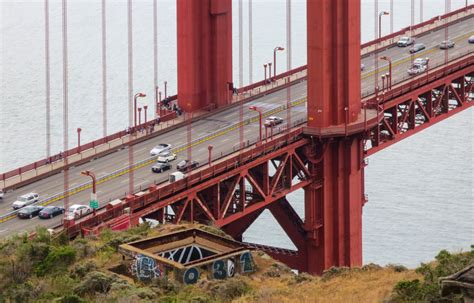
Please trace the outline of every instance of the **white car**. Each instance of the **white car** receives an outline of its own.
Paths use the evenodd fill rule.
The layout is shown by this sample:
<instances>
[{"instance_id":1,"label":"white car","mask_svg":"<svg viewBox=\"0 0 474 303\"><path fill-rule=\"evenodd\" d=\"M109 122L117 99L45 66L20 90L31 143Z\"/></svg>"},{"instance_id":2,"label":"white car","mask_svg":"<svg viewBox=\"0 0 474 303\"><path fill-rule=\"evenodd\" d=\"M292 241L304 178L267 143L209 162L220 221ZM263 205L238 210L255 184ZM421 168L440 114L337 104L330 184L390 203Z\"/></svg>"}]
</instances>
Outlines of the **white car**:
<instances>
[{"instance_id":1,"label":"white car","mask_svg":"<svg viewBox=\"0 0 474 303\"><path fill-rule=\"evenodd\" d=\"M428 57L422 58L421 57L416 59L413 62L414 64L418 64L427 65L429 61L429 58Z\"/></svg>"},{"instance_id":2,"label":"white car","mask_svg":"<svg viewBox=\"0 0 474 303\"><path fill-rule=\"evenodd\" d=\"M162 163L164 163L172 161L178 158L176 154L169 151L164 151L166 152L160 152L162 153L158 154L157 162Z\"/></svg>"},{"instance_id":3,"label":"white car","mask_svg":"<svg viewBox=\"0 0 474 303\"><path fill-rule=\"evenodd\" d=\"M92 209L89 206L85 205L74 204L69 207L67 218L70 219L78 219L91 213L92 213Z\"/></svg>"},{"instance_id":4,"label":"white car","mask_svg":"<svg viewBox=\"0 0 474 303\"><path fill-rule=\"evenodd\" d=\"M411 75L416 75L425 72L427 68L427 65L423 64L416 64L414 63L412 67L408 69L408 74Z\"/></svg>"},{"instance_id":5,"label":"white car","mask_svg":"<svg viewBox=\"0 0 474 303\"><path fill-rule=\"evenodd\" d=\"M19 199L14 202L13 201L12 208L16 210L31 204L39 201L39 195L36 193L31 192L31 193L26 194L19 197L17 198Z\"/></svg>"},{"instance_id":6,"label":"white car","mask_svg":"<svg viewBox=\"0 0 474 303\"><path fill-rule=\"evenodd\" d=\"M265 126L274 126L283 123L283 119L279 117L275 116L271 116L267 118L266 117L265 123L264 121Z\"/></svg>"},{"instance_id":7,"label":"white car","mask_svg":"<svg viewBox=\"0 0 474 303\"><path fill-rule=\"evenodd\" d=\"M413 38L406 36L405 37L401 37L399 41L397 42L397 46L400 47L405 47L414 44L414 42L415 42Z\"/></svg>"},{"instance_id":8,"label":"white car","mask_svg":"<svg viewBox=\"0 0 474 303\"><path fill-rule=\"evenodd\" d=\"M170 151L172 146L169 144L160 144L156 146L150 151L150 154L151 156L155 156L161 153L166 151Z\"/></svg>"}]
</instances>

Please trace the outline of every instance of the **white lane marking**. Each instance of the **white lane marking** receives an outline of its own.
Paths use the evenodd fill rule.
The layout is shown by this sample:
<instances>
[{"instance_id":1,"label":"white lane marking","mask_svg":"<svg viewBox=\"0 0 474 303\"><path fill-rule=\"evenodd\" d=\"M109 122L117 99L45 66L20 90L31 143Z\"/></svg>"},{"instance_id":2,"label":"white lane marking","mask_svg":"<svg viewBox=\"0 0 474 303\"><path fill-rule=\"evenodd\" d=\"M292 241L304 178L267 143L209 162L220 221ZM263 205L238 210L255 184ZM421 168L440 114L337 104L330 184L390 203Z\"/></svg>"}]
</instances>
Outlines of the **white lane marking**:
<instances>
[{"instance_id":1,"label":"white lane marking","mask_svg":"<svg viewBox=\"0 0 474 303\"><path fill-rule=\"evenodd\" d=\"M2 229L1 228L0 233L3 233L9 230L7 229Z\"/></svg>"}]
</instances>

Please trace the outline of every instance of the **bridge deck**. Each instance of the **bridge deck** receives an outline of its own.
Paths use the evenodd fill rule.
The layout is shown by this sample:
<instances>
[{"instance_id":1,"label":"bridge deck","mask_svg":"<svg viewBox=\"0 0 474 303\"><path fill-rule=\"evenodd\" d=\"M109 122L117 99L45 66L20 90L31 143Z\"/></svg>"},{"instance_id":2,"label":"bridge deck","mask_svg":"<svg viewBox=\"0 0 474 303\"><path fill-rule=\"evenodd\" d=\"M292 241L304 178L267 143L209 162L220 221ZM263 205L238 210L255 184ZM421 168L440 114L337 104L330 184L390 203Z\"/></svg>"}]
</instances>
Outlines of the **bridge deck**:
<instances>
[{"instance_id":1,"label":"bridge deck","mask_svg":"<svg viewBox=\"0 0 474 303\"><path fill-rule=\"evenodd\" d=\"M233 109L229 109L195 122L192 126L192 134L193 140L199 139L192 146L193 159L203 164L207 162L209 144L213 145L213 158L234 152L238 147L239 129L236 125L239 120L239 112ZM101 205L111 200L122 197L128 189L128 176L126 167L128 162L128 150L125 149L107 156L70 169L70 186L74 187L87 181L79 172L86 169L95 172L98 177L108 176L98 186L98 195ZM135 184L137 188L144 188L153 183L159 183L167 180L168 174L154 174L149 170L154 160L148 160L150 151L157 143L169 143L177 148L178 160L173 162L173 167L181 159L186 159L187 148L185 144L187 140L186 125L170 131L150 140L137 144L134 148L134 157L136 161L144 161L135 171ZM0 205L0 215L7 213L11 210L11 204L15 199L17 195L32 191L38 192L42 197L49 197L63 191L63 177L60 173L43 179L28 185L12 193L7 194L4 201ZM453 59L470 54L474 51L474 45L467 42L468 36L474 34L474 18L472 17L449 27L449 37L456 42L456 48L449 50L449 58ZM423 42L428 47L425 51L418 53L414 57L430 57L430 67L443 64L445 59L445 52L438 49L437 45L444 39L444 29L439 29L417 38L417 42ZM379 56L390 56L393 61L393 83L409 79L406 71L411 63L412 56L408 52L408 48L391 47L380 52ZM247 103L246 107L254 105L261 108L269 114L279 115L286 119L286 112L285 108L287 93L285 89ZM17 231L32 230L36 226L52 226L58 224L62 218L57 217L51 220L41 220L37 218L30 220L13 219L6 224L0 224L0 236L4 236ZM306 82L293 84L291 91L291 97L294 106L291 111L292 122L303 122L306 116L305 98L306 94ZM374 76L374 59L372 54L362 59L366 69L362 73L362 94L371 94L375 85ZM258 120L254 112L246 110L244 116L248 123L244 129L245 140L254 141L258 135ZM69 198L69 204L88 204L90 190L86 187L79 190ZM379 73L386 72L388 68L382 61L379 65ZM61 205L63 201L59 197L53 204ZM110 175L120 169L123 169L115 175Z\"/></svg>"}]
</instances>

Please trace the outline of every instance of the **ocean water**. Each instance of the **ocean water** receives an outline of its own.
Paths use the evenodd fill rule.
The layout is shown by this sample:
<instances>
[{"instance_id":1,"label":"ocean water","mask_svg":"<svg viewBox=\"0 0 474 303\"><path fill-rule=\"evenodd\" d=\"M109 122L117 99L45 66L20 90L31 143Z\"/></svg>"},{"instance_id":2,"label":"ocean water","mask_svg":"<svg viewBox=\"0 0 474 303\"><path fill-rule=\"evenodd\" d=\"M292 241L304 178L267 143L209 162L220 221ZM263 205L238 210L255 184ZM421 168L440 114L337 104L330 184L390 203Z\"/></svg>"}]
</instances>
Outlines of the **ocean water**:
<instances>
[{"instance_id":1,"label":"ocean water","mask_svg":"<svg viewBox=\"0 0 474 303\"><path fill-rule=\"evenodd\" d=\"M430 260L440 249L465 250L474 242L473 145L473 121L474 109L470 109L378 153L370 157L366 173L366 192L369 196L369 202L364 208L363 220L364 262L397 263L415 267L419 262ZM0 0L0 71L1 88L0 93L0 173L44 157L46 153L44 42L44 12L42 0L22 1ZM69 0L68 4L69 42L69 147L76 144L76 127L82 127L82 141L86 142L100 137L103 133L101 113L101 0ZM128 123L127 72L127 0L108 0L107 4L108 120L107 129L110 133L126 128ZM253 81L263 79L263 64L272 61L273 48L280 45L286 48L286 0L253 0ZM149 96L142 101L152 108L153 90L153 61L152 0L135 0L133 4L134 68L134 91L141 91ZM61 0L50 0L51 96L51 149L54 154L63 149L62 109ZM166 80L171 94L176 93L176 16L174 0L158 0L158 44L159 86ZM292 68L306 63L306 6L304 0L292 0ZM293 246L271 215L264 213L245 235L245 240L285 247ZM362 0L362 42L374 39L374 0ZM411 24L410 0L396 0L394 10L394 30ZM249 82L248 51L248 2L244 1L244 37L243 86ZM234 31L234 79L237 84L239 77L238 44L238 1L233 0ZM423 20L445 12L445 0L424 0ZM296 210L304 217L302 193L298 191L289 197ZM286 52L279 54L278 72L286 71ZM379 0L379 10L389 10L389 0ZM453 10L465 5L465 0L451 0ZM389 16L382 23L382 34L389 33ZM420 21L419 1L415 1L415 24Z\"/></svg>"}]
</instances>

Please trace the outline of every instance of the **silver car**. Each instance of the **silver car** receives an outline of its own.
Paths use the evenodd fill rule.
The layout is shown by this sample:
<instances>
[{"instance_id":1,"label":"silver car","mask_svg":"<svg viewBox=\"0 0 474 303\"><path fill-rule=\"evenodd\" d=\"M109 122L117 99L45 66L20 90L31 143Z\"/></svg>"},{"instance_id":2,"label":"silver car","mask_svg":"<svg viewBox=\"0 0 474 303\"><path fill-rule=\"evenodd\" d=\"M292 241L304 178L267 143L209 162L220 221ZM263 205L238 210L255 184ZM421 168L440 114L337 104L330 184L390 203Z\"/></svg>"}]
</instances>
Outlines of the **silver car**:
<instances>
[{"instance_id":1,"label":"silver car","mask_svg":"<svg viewBox=\"0 0 474 303\"><path fill-rule=\"evenodd\" d=\"M410 45L413 45L415 41L413 38L406 36L402 37L401 37L397 43L397 46L400 47L406 47Z\"/></svg>"},{"instance_id":2,"label":"silver car","mask_svg":"<svg viewBox=\"0 0 474 303\"><path fill-rule=\"evenodd\" d=\"M39 201L39 195L36 193L31 192L31 193L26 194L19 197L18 198L14 203L13 201L12 208L16 210L31 204Z\"/></svg>"},{"instance_id":3,"label":"silver car","mask_svg":"<svg viewBox=\"0 0 474 303\"><path fill-rule=\"evenodd\" d=\"M425 72L427 68L427 65L421 64L413 64L413 66L412 67L408 69L408 74L411 75L416 75Z\"/></svg>"},{"instance_id":4,"label":"silver car","mask_svg":"<svg viewBox=\"0 0 474 303\"><path fill-rule=\"evenodd\" d=\"M456 45L455 44L454 42L450 40L445 40L447 41L442 41L439 46L440 49L447 49L452 48Z\"/></svg>"},{"instance_id":5,"label":"silver car","mask_svg":"<svg viewBox=\"0 0 474 303\"><path fill-rule=\"evenodd\" d=\"M150 155L153 156L155 156L161 153L166 151L170 151L172 146L170 145L172 144L160 144L156 146L150 151Z\"/></svg>"}]
</instances>

